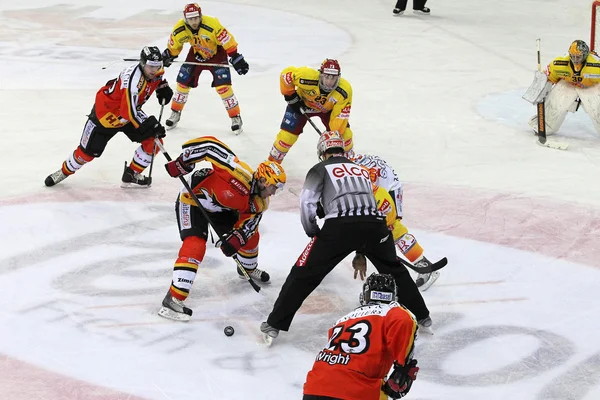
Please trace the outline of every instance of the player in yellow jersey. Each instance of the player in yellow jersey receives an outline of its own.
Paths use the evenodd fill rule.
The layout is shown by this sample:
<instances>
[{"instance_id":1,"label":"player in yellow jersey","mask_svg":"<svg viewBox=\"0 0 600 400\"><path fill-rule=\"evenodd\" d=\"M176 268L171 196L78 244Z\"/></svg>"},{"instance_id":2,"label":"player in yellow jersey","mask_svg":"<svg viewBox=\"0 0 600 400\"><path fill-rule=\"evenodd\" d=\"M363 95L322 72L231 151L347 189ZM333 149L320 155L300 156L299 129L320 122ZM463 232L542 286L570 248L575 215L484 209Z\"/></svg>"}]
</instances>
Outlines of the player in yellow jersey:
<instances>
[{"instance_id":1,"label":"player in yellow jersey","mask_svg":"<svg viewBox=\"0 0 600 400\"><path fill-rule=\"evenodd\" d=\"M232 88L231 75L227 59L239 75L245 75L249 70L249 66L242 54L238 53L236 40L230 32L222 26L217 18L203 14L199 5L195 3L185 5L184 16L174 27L169 39L167 47L162 54L164 66L168 67L181 52L185 43L189 43L191 47L185 60L186 62L218 64L222 64L222 67L182 64L177 77L177 89L171 105L172 115L165 121L168 129L176 128L191 89L197 87L199 77L202 71L209 70L213 77L212 85L220 96L231 120L231 128L235 135L242 132L242 122L239 105Z\"/></svg>"},{"instance_id":2,"label":"player in yellow jersey","mask_svg":"<svg viewBox=\"0 0 600 400\"><path fill-rule=\"evenodd\" d=\"M424 267L432 264L424 255L424 251L414 235L409 232L406 226L402 223L403 203L403 186L393 168L383 159L375 155L361 154L356 154L350 160L369 171L369 176L373 185L373 189L378 208L386 218L386 224L392 233L394 242L405 258L417 266ZM419 274L415 281L417 287L422 291L427 290L440 276L439 270L429 273ZM364 257L359 256L361 263Z\"/></svg>"},{"instance_id":3,"label":"player in yellow jersey","mask_svg":"<svg viewBox=\"0 0 600 400\"><path fill-rule=\"evenodd\" d=\"M319 70L307 67L297 67L291 66L284 69L280 76L280 90L288 104L277 136L274 142L268 160L282 162L289 150L294 145L310 117L319 117L325 126L327 131L337 131L342 137L344 141L344 151L349 155L353 147L352 132L348 122L350 114L352 99L352 88L349 82L341 76L341 70L338 60L326 59L321 65Z\"/></svg>"},{"instance_id":4,"label":"player in yellow jersey","mask_svg":"<svg viewBox=\"0 0 600 400\"><path fill-rule=\"evenodd\" d=\"M545 101L545 116L546 134L556 133L564 121L568 111L576 112L580 104L593 121L596 131L600 133L600 81L600 59L596 53L590 51L588 46L583 40L575 40L570 46L568 54L556 58L549 64L545 73L547 77L545 81L541 78L536 93L537 94L525 99L535 104ZM529 124L536 135L538 127L538 118L536 114L529 120ZM538 80L537 77L528 92L532 90Z\"/></svg>"}]
</instances>

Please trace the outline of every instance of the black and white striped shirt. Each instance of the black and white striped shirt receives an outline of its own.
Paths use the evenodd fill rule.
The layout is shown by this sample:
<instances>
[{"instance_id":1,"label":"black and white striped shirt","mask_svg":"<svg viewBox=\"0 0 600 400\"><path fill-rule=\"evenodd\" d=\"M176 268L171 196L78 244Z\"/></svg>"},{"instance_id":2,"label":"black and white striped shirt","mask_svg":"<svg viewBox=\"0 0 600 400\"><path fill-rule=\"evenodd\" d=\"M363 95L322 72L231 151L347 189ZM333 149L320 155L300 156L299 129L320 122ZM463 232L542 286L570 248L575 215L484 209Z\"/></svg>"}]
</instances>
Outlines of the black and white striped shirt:
<instances>
[{"instance_id":1,"label":"black and white striped shirt","mask_svg":"<svg viewBox=\"0 0 600 400\"><path fill-rule=\"evenodd\" d=\"M325 219L353 216L383 216L377 207L368 171L344 157L334 156L313 166L309 171L306 177L303 189L300 196L301 221L306 234L313 237L319 230L316 220L317 203L321 201L325 214Z\"/></svg>"}]
</instances>

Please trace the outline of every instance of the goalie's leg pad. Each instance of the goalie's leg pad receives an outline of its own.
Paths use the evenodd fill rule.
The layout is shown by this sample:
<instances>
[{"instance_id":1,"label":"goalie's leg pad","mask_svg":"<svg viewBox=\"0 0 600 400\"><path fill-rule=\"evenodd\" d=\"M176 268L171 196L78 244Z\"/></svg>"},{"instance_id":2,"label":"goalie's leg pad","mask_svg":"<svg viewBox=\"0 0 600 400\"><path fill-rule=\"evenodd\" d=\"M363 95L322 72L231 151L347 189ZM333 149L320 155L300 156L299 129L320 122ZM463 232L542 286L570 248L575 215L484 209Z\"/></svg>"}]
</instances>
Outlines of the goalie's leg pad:
<instances>
[{"instance_id":1,"label":"goalie's leg pad","mask_svg":"<svg viewBox=\"0 0 600 400\"><path fill-rule=\"evenodd\" d=\"M577 88L577 92L581 101L584 111L588 114L594 125L597 132L600 133L600 85L596 85L588 88Z\"/></svg>"},{"instance_id":2,"label":"goalie's leg pad","mask_svg":"<svg viewBox=\"0 0 600 400\"><path fill-rule=\"evenodd\" d=\"M179 256L174 264L173 277L170 289L171 295L175 298L182 301L187 298L193 284L199 266L205 254L206 248L206 240L202 238L194 236L190 236L185 238L179 252Z\"/></svg>"},{"instance_id":3,"label":"goalie's leg pad","mask_svg":"<svg viewBox=\"0 0 600 400\"><path fill-rule=\"evenodd\" d=\"M569 108L573 102L577 99L578 95L576 88L565 81L561 80L553 87L545 100L545 112L546 134L551 134L557 132L560 128L566 117ZM536 133L538 126L537 116L530 118L529 124Z\"/></svg>"},{"instance_id":4,"label":"goalie's leg pad","mask_svg":"<svg viewBox=\"0 0 600 400\"><path fill-rule=\"evenodd\" d=\"M284 159L288 152L298 139L298 135L292 133L288 131L282 129L279 132L273 144L272 149L269 156L269 160L280 162Z\"/></svg>"}]
</instances>

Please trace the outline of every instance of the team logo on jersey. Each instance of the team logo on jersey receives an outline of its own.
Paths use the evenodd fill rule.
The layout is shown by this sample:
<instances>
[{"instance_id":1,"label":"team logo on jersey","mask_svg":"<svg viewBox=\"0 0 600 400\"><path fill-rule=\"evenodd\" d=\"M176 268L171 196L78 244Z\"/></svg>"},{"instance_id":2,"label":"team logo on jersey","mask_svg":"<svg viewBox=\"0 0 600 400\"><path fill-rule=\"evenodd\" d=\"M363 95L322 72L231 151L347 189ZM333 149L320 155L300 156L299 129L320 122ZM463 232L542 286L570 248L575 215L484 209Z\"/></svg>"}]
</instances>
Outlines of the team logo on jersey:
<instances>
[{"instance_id":1,"label":"team logo on jersey","mask_svg":"<svg viewBox=\"0 0 600 400\"><path fill-rule=\"evenodd\" d=\"M346 177L362 177L370 181L369 174L368 170L357 165L353 164L344 163L340 166L334 165L330 165L326 166L332 176L339 179Z\"/></svg>"}]
</instances>

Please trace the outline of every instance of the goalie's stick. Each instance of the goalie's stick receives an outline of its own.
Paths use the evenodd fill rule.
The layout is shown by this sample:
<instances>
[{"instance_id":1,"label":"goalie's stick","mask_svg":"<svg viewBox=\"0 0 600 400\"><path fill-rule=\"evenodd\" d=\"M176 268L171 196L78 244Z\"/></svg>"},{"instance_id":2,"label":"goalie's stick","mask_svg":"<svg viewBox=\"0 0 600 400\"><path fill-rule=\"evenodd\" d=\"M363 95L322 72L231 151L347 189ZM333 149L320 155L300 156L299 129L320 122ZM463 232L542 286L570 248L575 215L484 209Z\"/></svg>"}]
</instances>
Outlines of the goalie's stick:
<instances>
[{"instance_id":1,"label":"goalie's stick","mask_svg":"<svg viewBox=\"0 0 600 400\"><path fill-rule=\"evenodd\" d=\"M212 222L208 214L201 204L200 201L188 183L183 176L179 177L183 185L190 195L196 204L196 205L203 216L219 237L220 240L222 240L222 236L217 230L215 226ZM242 273L244 277L250 284L256 292L260 292L260 286L250 277L245 269L235 254L231 257L235 260L238 270ZM172 159L163 146L161 142L157 139L155 139L155 143L168 161L172 161Z\"/></svg>"},{"instance_id":2,"label":"goalie's stick","mask_svg":"<svg viewBox=\"0 0 600 400\"><path fill-rule=\"evenodd\" d=\"M229 64L219 63L208 63L196 62L176 61L172 61L172 63L183 64L212 67L225 67L230 68ZM118 62L124 61L127 62L138 62L141 60L134 58L122 58L124 59L117 60L110 63L102 67L102 69L106 69L111 66Z\"/></svg>"},{"instance_id":3,"label":"goalie's stick","mask_svg":"<svg viewBox=\"0 0 600 400\"><path fill-rule=\"evenodd\" d=\"M568 149L568 144L563 142L547 141L545 119L545 99L544 101L539 102L536 107L537 111L538 131L538 138L537 143L543 146L555 149L564 150ZM539 37L536 41L537 59L537 65L538 71L541 71L541 59L540 44L541 40Z\"/></svg>"},{"instance_id":4,"label":"goalie's stick","mask_svg":"<svg viewBox=\"0 0 600 400\"><path fill-rule=\"evenodd\" d=\"M148 178L149 180L148 186L150 186L152 182L152 176L153 164L155 156L156 150L156 144L154 141L153 147L153 151L150 165L149 170ZM165 105L162 101L159 115L158 122L160 124L162 118L163 112Z\"/></svg>"}]
</instances>

